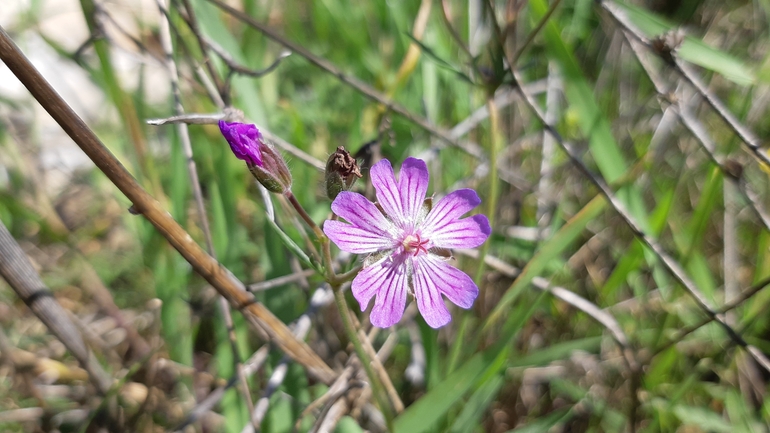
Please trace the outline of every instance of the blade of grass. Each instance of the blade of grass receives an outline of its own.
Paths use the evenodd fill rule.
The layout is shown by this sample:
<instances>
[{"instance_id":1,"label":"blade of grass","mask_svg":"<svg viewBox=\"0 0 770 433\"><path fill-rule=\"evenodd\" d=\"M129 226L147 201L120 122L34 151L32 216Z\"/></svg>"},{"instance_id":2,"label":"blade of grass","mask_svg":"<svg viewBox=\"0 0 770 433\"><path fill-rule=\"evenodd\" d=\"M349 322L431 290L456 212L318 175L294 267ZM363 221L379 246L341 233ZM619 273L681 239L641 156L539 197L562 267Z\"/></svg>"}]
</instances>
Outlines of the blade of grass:
<instances>
[{"instance_id":1,"label":"blade of grass","mask_svg":"<svg viewBox=\"0 0 770 433\"><path fill-rule=\"evenodd\" d=\"M534 278L542 273L550 261L559 255L575 241L582 233L588 223L592 221L605 209L607 202L602 196L596 196L542 245L504 294L485 321L481 331L484 332L488 330L503 317L510 307Z\"/></svg>"},{"instance_id":2,"label":"blade of grass","mask_svg":"<svg viewBox=\"0 0 770 433\"><path fill-rule=\"evenodd\" d=\"M542 417L524 426L509 430L508 433L542 433L551 431L552 428L558 424L567 422L576 415L572 410L572 408L562 408Z\"/></svg>"},{"instance_id":3,"label":"blade of grass","mask_svg":"<svg viewBox=\"0 0 770 433\"><path fill-rule=\"evenodd\" d=\"M543 32L550 55L557 61L561 68L564 91L569 105L577 115L579 127L587 138L590 151L601 173L608 183L612 184L623 177L629 166L612 134L609 120L597 104L594 92L580 66L572 49L562 38L558 28L552 20L545 27ZM633 185L628 185L621 188L617 193L618 198L628 207L631 213L645 230L649 230L646 212L640 191ZM550 9L544 0L530 0L529 4L532 9L534 19L540 20Z\"/></svg>"},{"instance_id":4,"label":"blade of grass","mask_svg":"<svg viewBox=\"0 0 770 433\"><path fill-rule=\"evenodd\" d=\"M540 294L531 305L521 305L510 315L501 332L501 336L495 345L473 356L460 367L449 375L416 402L410 406L394 420L394 426L397 433L405 432L418 433L429 430L446 415L469 390L497 374L506 366L511 343L531 315L539 308L541 303L545 298L545 294Z\"/></svg>"},{"instance_id":5,"label":"blade of grass","mask_svg":"<svg viewBox=\"0 0 770 433\"><path fill-rule=\"evenodd\" d=\"M480 420L489 407L493 402L497 394L505 383L504 375L497 374L480 386L463 405L462 409L457 418L453 420L450 432L455 433L462 433L474 431L474 428L478 425Z\"/></svg>"},{"instance_id":6,"label":"blade of grass","mask_svg":"<svg viewBox=\"0 0 770 433\"><path fill-rule=\"evenodd\" d=\"M718 73L737 84L747 86L755 83L756 78L750 68L741 61L730 55L716 48L710 46L696 38L687 36L677 51L682 58L690 62ZM642 7L627 3L608 2L623 9L624 9L629 19L643 32L649 37L654 37L677 28L674 24Z\"/></svg>"}]
</instances>

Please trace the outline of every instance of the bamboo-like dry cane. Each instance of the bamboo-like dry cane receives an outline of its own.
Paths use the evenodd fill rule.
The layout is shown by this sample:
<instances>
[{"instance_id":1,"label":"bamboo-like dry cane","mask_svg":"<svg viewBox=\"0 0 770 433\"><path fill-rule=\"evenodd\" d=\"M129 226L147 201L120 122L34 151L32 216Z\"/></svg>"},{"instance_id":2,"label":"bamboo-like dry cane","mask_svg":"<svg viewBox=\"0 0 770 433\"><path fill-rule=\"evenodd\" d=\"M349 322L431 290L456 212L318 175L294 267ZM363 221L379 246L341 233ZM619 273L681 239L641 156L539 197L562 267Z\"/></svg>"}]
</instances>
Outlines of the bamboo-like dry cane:
<instances>
[{"instance_id":1,"label":"bamboo-like dry cane","mask_svg":"<svg viewBox=\"0 0 770 433\"><path fill-rule=\"evenodd\" d=\"M245 290L245 286L224 267L205 252L179 224L140 186L136 180L110 152L85 123L57 93L18 48L4 29L0 26L0 58L26 87L32 95L97 166L133 204L133 210L145 217L191 265L205 279L255 326L262 329L283 352L305 367L312 376L325 383L331 383L336 376L333 370L305 343L295 338L287 327L262 304L255 301L253 295Z\"/></svg>"},{"instance_id":2,"label":"bamboo-like dry cane","mask_svg":"<svg viewBox=\"0 0 770 433\"><path fill-rule=\"evenodd\" d=\"M100 394L106 395L112 385L112 380L109 374L103 369L87 346L82 336L64 308L59 304L42 281L24 252L2 222L0 222L0 275L5 279L15 292L29 307L33 312L64 345L73 355L88 373L89 378Z\"/></svg>"}]
</instances>

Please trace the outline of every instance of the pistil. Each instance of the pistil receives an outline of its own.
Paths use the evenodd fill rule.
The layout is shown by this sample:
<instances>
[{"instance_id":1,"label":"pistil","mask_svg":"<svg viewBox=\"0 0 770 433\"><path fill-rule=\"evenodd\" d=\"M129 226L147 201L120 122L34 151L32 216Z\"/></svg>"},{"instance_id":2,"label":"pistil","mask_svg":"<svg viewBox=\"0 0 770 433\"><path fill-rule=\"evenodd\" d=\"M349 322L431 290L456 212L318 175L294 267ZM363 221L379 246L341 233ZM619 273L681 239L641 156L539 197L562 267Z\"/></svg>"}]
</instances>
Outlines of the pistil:
<instances>
[{"instance_id":1,"label":"pistil","mask_svg":"<svg viewBox=\"0 0 770 433\"><path fill-rule=\"evenodd\" d=\"M413 235L409 235L403 240L402 244L404 248L405 252L410 253L414 251L414 256L417 256L421 251L427 254L427 248L424 246L427 245L429 241L428 239L423 240L418 232Z\"/></svg>"}]
</instances>

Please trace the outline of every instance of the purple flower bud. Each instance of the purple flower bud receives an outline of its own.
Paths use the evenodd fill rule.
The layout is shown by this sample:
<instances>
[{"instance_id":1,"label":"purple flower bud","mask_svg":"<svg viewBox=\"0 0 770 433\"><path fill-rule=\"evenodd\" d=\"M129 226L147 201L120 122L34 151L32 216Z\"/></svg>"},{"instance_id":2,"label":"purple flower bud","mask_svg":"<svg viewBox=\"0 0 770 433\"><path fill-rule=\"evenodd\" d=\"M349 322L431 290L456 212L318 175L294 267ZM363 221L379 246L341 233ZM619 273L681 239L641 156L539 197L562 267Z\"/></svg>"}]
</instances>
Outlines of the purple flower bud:
<instances>
[{"instance_id":1,"label":"purple flower bud","mask_svg":"<svg viewBox=\"0 0 770 433\"><path fill-rule=\"evenodd\" d=\"M221 132L228 142L236 157L245 161L251 173L268 191L281 194L291 191L292 177L284 159L276 149L264 138L255 125L220 120L219 125Z\"/></svg>"},{"instance_id":2,"label":"purple flower bud","mask_svg":"<svg viewBox=\"0 0 770 433\"><path fill-rule=\"evenodd\" d=\"M219 124L220 130L228 142L232 151L236 157L253 165L262 166L263 164L260 148L261 135L256 126L252 124L230 123L220 119Z\"/></svg>"}]
</instances>

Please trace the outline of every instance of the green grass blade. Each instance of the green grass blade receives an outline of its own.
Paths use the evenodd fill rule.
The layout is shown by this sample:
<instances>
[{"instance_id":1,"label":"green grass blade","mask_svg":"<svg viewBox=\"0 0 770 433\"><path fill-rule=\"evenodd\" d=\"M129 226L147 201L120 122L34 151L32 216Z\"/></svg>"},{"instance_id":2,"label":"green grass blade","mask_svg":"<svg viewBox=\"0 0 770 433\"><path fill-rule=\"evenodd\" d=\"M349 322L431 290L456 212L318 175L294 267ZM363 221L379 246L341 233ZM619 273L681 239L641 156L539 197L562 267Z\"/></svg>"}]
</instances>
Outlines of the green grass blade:
<instances>
[{"instance_id":1,"label":"green grass blade","mask_svg":"<svg viewBox=\"0 0 770 433\"><path fill-rule=\"evenodd\" d=\"M461 367L447 376L445 380L434 387L430 391L409 407L394 421L396 432L412 432L417 433L429 430L448 413L463 396L472 388L488 381L506 367L511 343L526 322L540 306L542 301L547 297L546 293L541 293L534 303L520 305L509 317L495 345L473 356Z\"/></svg>"},{"instance_id":2,"label":"green grass blade","mask_svg":"<svg viewBox=\"0 0 770 433\"><path fill-rule=\"evenodd\" d=\"M499 374L494 376L473 393L467 402L464 404L459 416L453 421L451 433L463 433L472 431L487 410L502 386L505 382L504 376Z\"/></svg>"},{"instance_id":3,"label":"green grass blade","mask_svg":"<svg viewBox=\"0 0 770 433\"><path fill-rule=\"evenodd\" d=\"M569 421L574 415L571 408L566 408L562 409L559 409L524 426L508 431L508 433L545 433L558 424Z\"/></svg>"},{"instance_id":4,"label":"green grass blade","mask_svg":"<svg viewBox=\"0 0 770 433\"><path fill-rule=\"evenodd\" d=\"M678 53L683 59L702 67L718 73L737 84L748 86L755 83L756 79L755 75L743 62L716 48L712 47L693 37L686 37L684 43L678 48ZM626 11L629 19L642 31L649 37L655 37L678 27L661 17L643 8L626 3L614 3Z\"/></svg>"},{"instance_id":5,"label":"green grass blade","mask_svg":"<svg viewBox=\"0 0 770 433\"><path fill-rule=\"evenodd\" d=\"M311 260L301 247L298 246L275 222L268 218L267 220L269 225L279 237L281 241L303 264L316 270L321 274L325 273L322 266L314 260Z\"/></svg>"},{"instance_id":6,"label":"green grass blade","mask_svg":"<svg viewBox=\"0 0 770 433\"><path fill-rule=\"evenodd\" d=\"M524 268L521 273L507 290L485 322L483 329L488 329L494 324L501 319L510 306L534 278L542 273L550 261L554 259L575 241L585 228L587 224L595 218L604 210L607 203L603 196L595 196L590 202L565 224L562 228L546 241Z\"/></svg>"},{"instance_id":7,"label":"green grass blade","mask_svg":"<svg viewBox=\"0 0 770 433\"><path fill-rule=\"evenodd\" d=\"M395 431L399 433L418 433L430 430L433 425L440 420L449 409L472 388L478 378L505 353L498 348L492 348L474 356L460 368L450 375L442 382L399 415L394 421Z\"/></svg>"}]
</instances>

